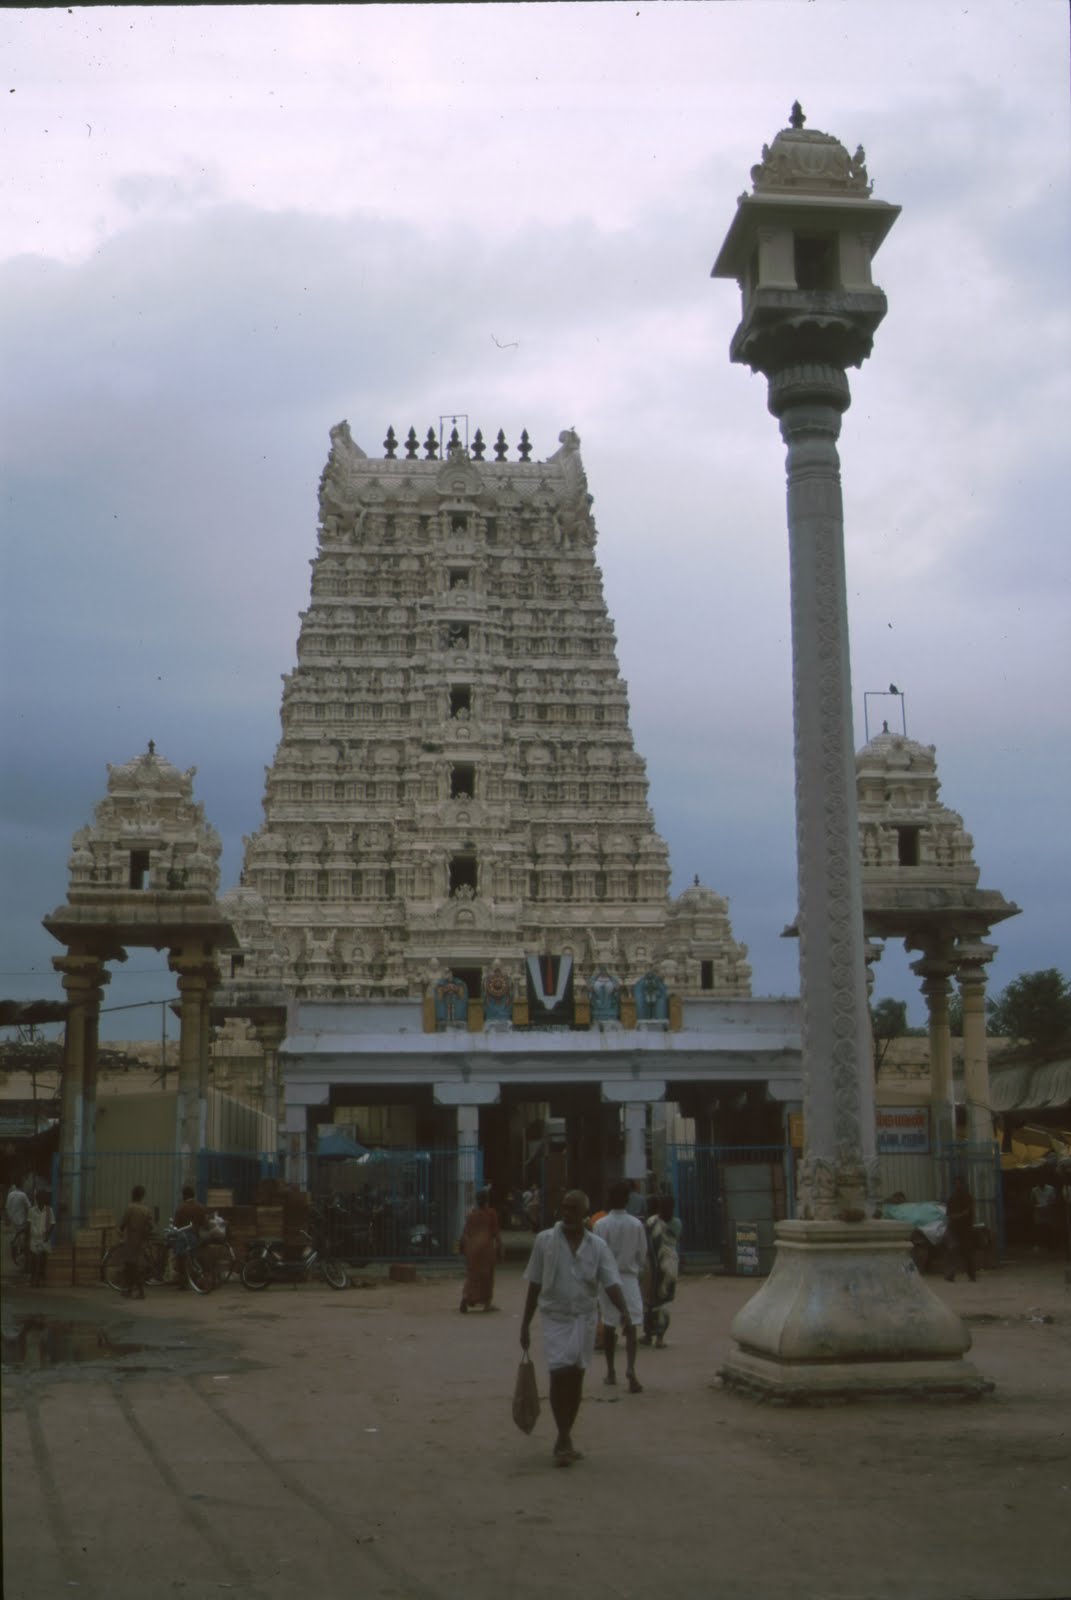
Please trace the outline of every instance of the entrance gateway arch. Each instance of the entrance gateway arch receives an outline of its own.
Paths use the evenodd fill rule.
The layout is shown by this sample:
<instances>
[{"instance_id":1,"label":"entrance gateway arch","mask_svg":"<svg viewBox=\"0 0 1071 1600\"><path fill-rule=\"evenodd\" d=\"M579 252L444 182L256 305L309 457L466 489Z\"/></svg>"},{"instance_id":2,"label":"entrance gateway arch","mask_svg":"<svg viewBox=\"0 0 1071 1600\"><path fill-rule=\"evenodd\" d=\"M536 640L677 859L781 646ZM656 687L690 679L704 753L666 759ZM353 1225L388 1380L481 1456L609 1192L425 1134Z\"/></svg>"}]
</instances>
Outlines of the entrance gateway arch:
<instances>
[{"instance_id":1,"label":"entrance gateway arch","mask_svg":"<svg viewBox=\"0 0 1071 1600\"><path fill-rule=\"evenodd\" d=\"M204 1145L211 997L220 980L219 954L236 947L235 933L216 903L221 842L192 795L195 768L183 773L157 754L152 741L144 754L121 766L109 766L107 794L95 809L93 822L73 836L67 902L42 920L67 952L52 959L67 995L60 1129L60 1176L56 1210L63 1233L85 1219L93 1201L99 1014L110 962L125 961L128 948L167 949L169 966L177 978L180 1037L174 1140L180 1183L195 1181L197 1152Z\"/></svg>"}]
</instances>

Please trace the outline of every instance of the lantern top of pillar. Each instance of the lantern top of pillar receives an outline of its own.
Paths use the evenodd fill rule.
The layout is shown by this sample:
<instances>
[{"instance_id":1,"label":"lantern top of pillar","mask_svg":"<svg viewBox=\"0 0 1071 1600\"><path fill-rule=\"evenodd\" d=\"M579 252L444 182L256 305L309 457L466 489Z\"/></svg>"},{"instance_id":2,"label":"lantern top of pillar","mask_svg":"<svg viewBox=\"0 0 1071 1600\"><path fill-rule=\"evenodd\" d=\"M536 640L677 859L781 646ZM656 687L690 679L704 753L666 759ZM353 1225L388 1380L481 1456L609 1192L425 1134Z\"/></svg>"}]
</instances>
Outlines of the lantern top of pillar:
<instances>
[{"instance_id":1,"label":"lantern top of pillar","mask_svg":"<svg viewBox=\"0 0 1071 1600\"><path fill-rule=\"evenodd\" d=\"M739 195L735 213L711 272L714 278L735 278L742 292L742 320L730 344L730 359L772 376L780 370L824 366L842 369L860 366L871 352L873 336L887 309L884 293L873 283L872 261L901 209L873 197L861 145L852 156L837 137L803 127L805 119L797 101L788 126L763 147L761 160L751 170L753 190ZM772 408L779 416L790 400L782 395ZM846 391L838 408L842 411L848 402Z\"/></svg>"},{"instance_id":2,"label":"lantern top of pillar","mask_svg":"<svg viewBox=\"0 0 1071 1600\"><path fill-rule=\"evenodd\" d=\"M754 193L782 193L820 195L857 195L865 198L871 194L872 186L867 174L865 152L860 144L852 155L835 136L802 126L806 119L797 100L793 106L789 126L778 133L770 145L763 145L761 161L750 169Z\"/></svg>"}]
</instances>

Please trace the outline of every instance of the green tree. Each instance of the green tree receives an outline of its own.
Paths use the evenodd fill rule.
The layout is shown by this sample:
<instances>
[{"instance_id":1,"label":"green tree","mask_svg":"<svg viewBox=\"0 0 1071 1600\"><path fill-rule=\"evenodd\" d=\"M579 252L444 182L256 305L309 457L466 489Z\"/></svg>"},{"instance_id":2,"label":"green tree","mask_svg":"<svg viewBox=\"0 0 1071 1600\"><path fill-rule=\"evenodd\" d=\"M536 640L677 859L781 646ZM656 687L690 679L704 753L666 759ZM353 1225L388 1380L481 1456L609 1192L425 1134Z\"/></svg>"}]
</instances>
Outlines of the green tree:
<instances>
[{"instance_id":1,"label":"green tree","mask_svg":"<svg viewBox=\"0 0 1071 1600\"><path fill-rule=\"evenodd\" d=\"M958 990L952 992L949 997L948 1009L950 1034L954 1037L961 1038L963 1034L963 1010L962 997Z\"/></svg>"},{"instance_id":2,"label":"green tree","mask_svg":"<svg viewBox=\"0 0 1071 1600\"><path fill-rule=\"evenodd\" d=\"M1000 994L987 1000L988 1031L993 1035L1007 1038L1039 1050L1049 1050L1071 1043L1071 989L1066 978L1055 967L1021 975L1010 983Z\"/></svg>"},{"instance_id":3,"label":"green tree","mask_svg":"<svg viewBox=\"0 0 1071 1600\"><path fill-rule=\"evenodd\" d=\"M874 1065L875 1077L879 1074L890 1044L894 1039L902 1037L908 1033L906 1001L884 998L871 1007L871 1020L874 1043Z\"/></svg>"}]
</instances>

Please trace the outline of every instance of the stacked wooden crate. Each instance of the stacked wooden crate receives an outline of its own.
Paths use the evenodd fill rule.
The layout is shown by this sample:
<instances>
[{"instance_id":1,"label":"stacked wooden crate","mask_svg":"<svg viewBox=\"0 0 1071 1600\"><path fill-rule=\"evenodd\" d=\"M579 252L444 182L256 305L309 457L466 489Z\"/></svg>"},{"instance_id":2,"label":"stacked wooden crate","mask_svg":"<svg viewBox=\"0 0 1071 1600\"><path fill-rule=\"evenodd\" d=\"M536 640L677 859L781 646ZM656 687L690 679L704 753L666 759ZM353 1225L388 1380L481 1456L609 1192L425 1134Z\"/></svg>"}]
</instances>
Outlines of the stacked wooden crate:
<instances>
[{"instance_id":1,"label":"stacked wooden crate","mask_svg":"<svg viewBox=\"0 0 1071 1600\"><path fill-rule=\"evenodd\" d=\"M45 1269L47 1286L71 1286L74 1278L74 1263L75 1257L74 1246L70 1243L64 1243L55 1246L51 1252Z\"/></svg>"},{"instance_id":2,"label":"stacked wooden crate","mask_svg":"<svg viewBox=\"0 0 1071 1600\"><path fill-rule=\"evenodd\" d=\"M257 1207L253 1205L231 1205L218 1208L227 1226L228 1239L234 1250L240 1267L245 1260L251 1241L259 1235L257 1220Z\"/></svg>"},{"instance_id":3,"label":"stacked wooden crate","mask_svg":"<svg viewBox=\"0 0 1071 1600\"><path fill-rule=\"evenodd\" d=\"M284 1238L284 1207L280 1204L257 1204L254 1208L255 1225L254 1232L256 1237L268 1240L276 1240Z\"/></svg>"}]
</instances>

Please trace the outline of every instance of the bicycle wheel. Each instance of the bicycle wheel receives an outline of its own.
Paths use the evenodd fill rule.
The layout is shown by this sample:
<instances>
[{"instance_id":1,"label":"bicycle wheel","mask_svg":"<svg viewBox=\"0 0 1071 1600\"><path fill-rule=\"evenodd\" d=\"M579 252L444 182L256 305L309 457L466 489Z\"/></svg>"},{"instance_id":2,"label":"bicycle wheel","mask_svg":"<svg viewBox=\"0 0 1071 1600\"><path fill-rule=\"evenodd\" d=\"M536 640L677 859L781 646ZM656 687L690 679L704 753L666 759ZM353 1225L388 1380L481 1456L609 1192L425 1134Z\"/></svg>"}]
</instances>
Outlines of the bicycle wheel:
<instances>
[{"instance_id":1,"label":"bicycle wheel","mask_svg":"<svg viewBox=\"0 0 1071 1600\"><path fill-rule=\"evenodd\" d=\"M247 1289L260 1291L266 1289L271 1280L271 1272L265 1257L258 1253L249 1255L241 1269L241 1281Z\"/></svg>"},{"instance_id":2,"label":"bicycle wheel","mask_svg":"<svg viewBox=\"0 0 1071 1600\"><path fill-rule=\"evenodd\" d=\"M102 1263L102 1277L109 1287L116 1291L121 1291L126 1285L125 1261L123 1257L123 1246L115 1245L105 1253Z\"/></svg>"},{"instance_id":3,"label":"bicycle wheel","mask_svg":"<svg viewBox=\"0 0 1071 1600\"><path fill-rule=\"evenodd\" d=\"M334 1258L324 1258L321 1263L322 1275L329 1286L336 1290L341 1290L348 1287L349 1280L347 1271L343 1263Z\"/></svg>"},{"instance_id":4,"label":"bicycle wheel","mask_svg":"<svg viewBox=\"0 0 1071 1600\"><path fill-rule=\"evenodd\" d=\"M192 1290L200 1294L208 1294L215 1286L214 1276L197 1251L190 1251L182 1259L182 1266L186 1280Z\"/></svg>"},{"instance_id":5,"label":"bicycle wheel","mask_svg":"<svg viewBox=\"0 0 1071 1600\"><path fill-rule=\"evenodd\" d=\"M215 1248L214 1270L218 1284L226 1283L239 1276L239 1267L237 1257L232 1245L228 1242Z\"/></svg>"},{"instance_id":6,"label":"bicycle wheel","mask_svg":"<svg viewBox=\"0 0 1071 1600\"><path fill-rule=\"evenodd\" d=\"M21 1272L26 1272L28 1268L28 1230L24 1227L16 1231L11 1241L10 1247L12 1259L17 1269Z\"/></svg>"},{"instance_id":7,"label":"bicycle wheel","mask_svg":"<svg viewBox=\"0 0 1071 1600\"><path fill-rule=\"evenodd\" d=\"M168 1251L163 1243L150 1243L143 1252L140 1264L141 1281L143 1286L149 1284L162 1284L168 1281Z\"/></svg>"}]
</instances>

